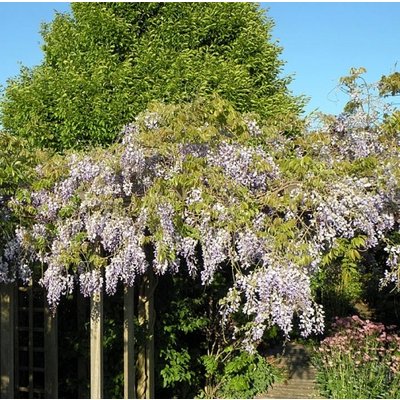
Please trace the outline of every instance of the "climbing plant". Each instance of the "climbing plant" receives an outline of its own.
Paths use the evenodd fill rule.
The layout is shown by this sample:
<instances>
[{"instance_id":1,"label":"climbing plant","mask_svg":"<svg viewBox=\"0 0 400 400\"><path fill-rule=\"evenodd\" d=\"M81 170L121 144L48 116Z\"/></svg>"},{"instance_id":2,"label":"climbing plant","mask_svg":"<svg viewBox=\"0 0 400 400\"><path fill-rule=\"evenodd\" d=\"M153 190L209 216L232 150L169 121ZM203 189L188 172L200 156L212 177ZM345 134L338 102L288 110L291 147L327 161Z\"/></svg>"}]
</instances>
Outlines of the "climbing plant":
<instances>
[{"instance_id":1,"label":"climbing plant","mask_svg":"<svg viewBox=\"0 0 400 400\"><path fill-rule=\"evenodd\" d=\"M36 223L24 231L23 239L38 260L46 265L41 283L47 288L49 305L55 308L63 295L78 287L85 296L97 294L104 287L108 294L114 294L118 284L133 285L136 278L151 268L157 275L172 274L184 268L189 276L199 276L203 285L211 283L217 271L229 269L234 281L220 303L221 322L230 328L230 334L243 337L242 345L251 350L269 326L276 325L288 336L293 327L293 316L299 316L299 328L304 336L323 330L323 312L313 299L313 283L321 270L339 262L343 268L356 267L366 249L374 248L380 242L388 241L388 271L383 281L395 280L394 244L390 244L387 234L397 229L398 191L398 148L392 144L397 138L382 131L357 109L330 120L316 131L306 131L302 136L290 139L278 132L272 135L248 117L239 113L226 101L216 97L211 100L199 99L187 105L154 104L123 129L120 140L108 149L97 149L84 153L73 153L38 167L36 179L31 190L20 193L13 205L18 213L29 213ZM246 316L241 325L230 324L231 317L239 312ZM153 252L151 263L146 255L147 248Z\"/></svg>"}]
</instances>

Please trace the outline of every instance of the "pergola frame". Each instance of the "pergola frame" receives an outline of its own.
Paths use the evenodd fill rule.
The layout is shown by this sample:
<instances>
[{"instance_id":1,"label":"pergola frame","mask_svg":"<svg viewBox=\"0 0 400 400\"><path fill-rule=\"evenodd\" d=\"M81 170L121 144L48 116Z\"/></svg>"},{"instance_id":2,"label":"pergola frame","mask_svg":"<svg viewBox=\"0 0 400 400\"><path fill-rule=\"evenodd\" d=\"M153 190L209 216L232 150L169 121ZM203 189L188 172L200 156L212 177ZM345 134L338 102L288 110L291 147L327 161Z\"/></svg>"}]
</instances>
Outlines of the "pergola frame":
<instances>
[{"instance_id":1,"label":"pergola frame","mask_svg":"<svg viewBox=\"0 0 400 400\"><path fill-rule=\"evenodd\" d=\"M1 381L1 398L15 398L15 383L14 379L15 373L15 318L17 298L17 286L10 284L0 284L0 351L1 363L0 367ZM99 399L103 398L104 381L103 376L103 306L103 293L91 298L90 329L90 398ZM124 399L136 398L135 375L134 334L134 287L124 289L124 324L123 329L124 351ZM53 316L49 310L45 307L44 316L45 376L45 398L58 398L58 352L57 329L57 316ZM154 397L154 391L146 390L146 398ZM153 383L146 382L146 387L152 387Z\"/></svg>"}]
</instances>

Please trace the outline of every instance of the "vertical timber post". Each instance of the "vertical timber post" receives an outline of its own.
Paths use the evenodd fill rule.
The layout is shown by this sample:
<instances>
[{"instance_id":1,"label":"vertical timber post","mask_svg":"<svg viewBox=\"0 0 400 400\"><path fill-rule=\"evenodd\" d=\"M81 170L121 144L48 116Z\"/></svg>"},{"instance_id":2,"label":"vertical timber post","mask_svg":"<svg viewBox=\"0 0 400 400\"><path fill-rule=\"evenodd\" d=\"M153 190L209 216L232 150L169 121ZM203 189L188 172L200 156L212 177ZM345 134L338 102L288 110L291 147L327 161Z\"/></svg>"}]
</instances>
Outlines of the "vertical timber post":
<instances>
[{"instance_id":1,"label":"vertical timber post","mask_svg":"<svg viewBox=\"0 0 400 400\"><path fill-rule=\"evenodd\" d=\"M125 287L124 294L124 358L124 399L135 399L135 368L134 345L134 287Z\"/></svg>"},{"instance_id":2,"label":"vertical timber post","mask_svg":"<svg viewBox=\"0 0 400 400\"><path fill-rule=\"evenodd\" d=\"M148 379L148 389L147 394L149 399L154 399L155 395L155 364L154 349L155 342L154 333L155 315L154 302L155 280L154 274L151 269L149 272L149 283L146 289L146 295L148 299L148 308L147 312L148 316L149 341L148 346L147 369L149 378Z\"/></svg>"},{"instance_id":3,"label":"vertical timber post","mask_svg":"<svg viewBox=\"0 0 400 400\"><path fill-rule=\"evenodd\" d=\"M83 383L88 381L89 373L89 367L88 358L83 355L82 352L79 352L78 359L77 371L78 379L78 399L88 398L89 394L85 384L84 386ZM78 331L82 330L88 320L88 315L87 309L88 299L81 294L80 291L76 291L75 293L77 304L77 327Z\"/></svg>"},{"instance_id":4,"label":"vertical timber post","mask_svg":"<svg viewBox=\"0 0 400 400\"><path fill-rule=\"evenodd\" d=\"M57 315L53 316L48 307L45 307L45 323L44 340L45 372L45 390L46 398L50 398L54 399L58 398L58 338Z\"/></svg>"},{"instance_id":5,"label":"vertical timber post","mask_svg":"<svg viewBox=\"0 0 400 400\"><path fill-rule=\"evenodd\" d=\"M0 336L0 344L1 362L0 366L1 380L1 398L14 398L14 319L15 297L15 287L11 284L0 284L0 302L1 312L0 325L1 329Z\"/></svg>"},{"instance_id":6,"label":"vertical timber post","mask_svg":"<svg viewBox=\"0 0 400 400\"><path fill-rule=\"evenodd\" d=\"M139 324L145 328L146 334L145 344L144 342L138 351L137 364L138 373L137 392L137 397L141 399L154 399L154 324L155 320L154 305L154 297L155 281L153 271L149 270L142 278L139 291L138 310L138 316Z\"/></svg>"},{"instance_id":7,"label":"vertical timber post","mask_svg":"<svg viewBox=\"0 0 400 400\"><path fill-rule=\"evenodd\" d=\"M103 293L101 292L91 297L90 324L90 393L91 399L103 399Z\"/></svg>"}]
</instances>

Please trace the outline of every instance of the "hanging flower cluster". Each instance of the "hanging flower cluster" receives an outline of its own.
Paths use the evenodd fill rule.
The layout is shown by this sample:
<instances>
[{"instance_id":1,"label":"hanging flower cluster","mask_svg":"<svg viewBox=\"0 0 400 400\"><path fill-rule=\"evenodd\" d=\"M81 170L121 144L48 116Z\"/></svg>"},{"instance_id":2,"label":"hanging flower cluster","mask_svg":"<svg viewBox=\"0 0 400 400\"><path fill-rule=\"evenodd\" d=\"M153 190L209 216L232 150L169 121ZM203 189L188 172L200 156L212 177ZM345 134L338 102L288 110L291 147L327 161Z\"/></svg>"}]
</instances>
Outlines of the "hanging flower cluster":
<instances>
[{"instance_id":1,"label":"hanging flower cluster","mask_svg":"<svg viewBox=\"0 0 400 400\"><path fill-rule=\"evenodd\" d=\"M24 251L27 249L23 243L24 230L20 228L15 230L15 234L5 243L2 254L0 256L0 282L5 283L11 283L18 279L25 285L29 283L32 273L29 264L35 259L29 251Z\"/></svg>"}]
</instances>

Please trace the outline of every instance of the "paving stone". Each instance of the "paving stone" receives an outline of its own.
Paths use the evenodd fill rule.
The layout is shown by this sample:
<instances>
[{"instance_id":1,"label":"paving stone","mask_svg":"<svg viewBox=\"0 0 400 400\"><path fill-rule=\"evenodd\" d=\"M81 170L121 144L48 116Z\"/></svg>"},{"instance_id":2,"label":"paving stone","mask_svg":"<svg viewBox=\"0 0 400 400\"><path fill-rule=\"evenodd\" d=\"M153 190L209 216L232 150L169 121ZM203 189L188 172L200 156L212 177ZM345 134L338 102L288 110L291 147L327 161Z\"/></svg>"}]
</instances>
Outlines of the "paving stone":
<instances>
[{"instance_id":1,"label":"paving stone","mask_svg":"<svg viewBox=\"0 0 400 400\"><path fill-rule=\"evenodd\" d=\"M289 344L284 348L282 352L275 354L274 357L278 365L285 367L288 371L288 378L286 382L276 384L271 387L269 391L256 397L258 399L269 399L273 398L280 399L302 399L306 398L311 399L322 399L317 390L315 380L316 370L311 364L310 357L307 350L303 345L295 344Z\"/></svg>"}]
</instances>

